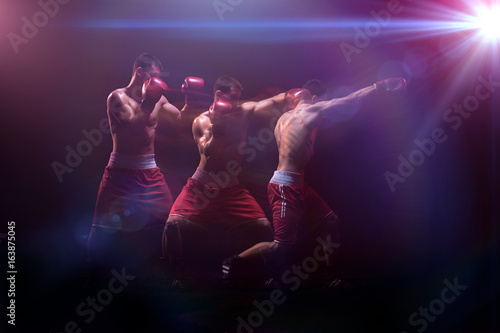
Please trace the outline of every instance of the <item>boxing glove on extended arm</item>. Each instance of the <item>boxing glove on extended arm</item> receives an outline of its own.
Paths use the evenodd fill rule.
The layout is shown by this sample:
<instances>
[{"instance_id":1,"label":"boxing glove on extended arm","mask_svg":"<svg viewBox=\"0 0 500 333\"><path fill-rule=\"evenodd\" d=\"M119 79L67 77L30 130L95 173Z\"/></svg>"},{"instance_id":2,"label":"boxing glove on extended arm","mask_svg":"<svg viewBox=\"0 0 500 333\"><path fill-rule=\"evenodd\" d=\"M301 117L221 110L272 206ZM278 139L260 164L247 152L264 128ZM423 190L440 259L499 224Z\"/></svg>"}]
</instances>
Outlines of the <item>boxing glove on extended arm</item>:
<instances>
[{"instance_id":1,"label":"boxing glove on extended arm","mask_svg":"<svg viewBox=\"0 0 500 333\"><path fill-rule=\"evenodd\" d=\"M185 78L185 80L181 88L182 93L185 95L185 104L190 106L194 105L195 106L200 100L203 94L204 88L204 79L190 76Z\"/></svg>"}]
</instances>

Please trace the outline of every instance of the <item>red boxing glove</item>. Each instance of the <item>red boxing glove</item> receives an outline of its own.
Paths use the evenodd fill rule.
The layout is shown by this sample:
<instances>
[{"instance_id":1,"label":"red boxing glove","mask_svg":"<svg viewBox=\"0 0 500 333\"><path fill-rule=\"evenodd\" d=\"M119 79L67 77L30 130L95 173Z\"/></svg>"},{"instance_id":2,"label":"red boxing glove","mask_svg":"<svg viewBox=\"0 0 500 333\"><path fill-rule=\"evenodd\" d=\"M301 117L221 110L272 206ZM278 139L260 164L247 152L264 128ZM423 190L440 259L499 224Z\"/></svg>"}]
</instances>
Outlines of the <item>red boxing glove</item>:
<instances>
[{"instance_id":1,"label":"red boxing glove","mask_svg":"<svg viewBox=\"0 0 500 333\"><path fill-rule=\"evenodd\" d=\"M292 110L296 108L300 101L312 102L312 96L310 92L306 89L302 88L296 88L288 90L285 94L285 99L288 109Z\"/></svg>"},{"instance_id":2,"label":"red boxing glove","mask_svg":"<svg viewBox=\"0 0 500 333\"><path fill-rule=\"evenodd\" d=\"M186 77L184 82L182 85L181 90L185 97L185 104L195 106L199 103L203 96L204 88L204 80L201 78L195 77Z\"/></svg>"},{"instance_id":3,"label":"red boxing glove","mask_svg":"<svg viewBox=\"0 0 500 333\"><path fill-rule=\"evenodd\" d=\"M214 102L214 103L211 108L211 112L212 112L214 116L218 116L230 113L232 112L232 106L230 103L222 101L219 100L219 101Z\"/></svg>"},{"instance_id":4,"label":"red boxing glove","mask_svg":"<svg viewBox=\"0 0 500 333\"><path fill-rule=\"evenodd\" d=\"M212 124L212 134L215 136L223 136L225 132L227 124L224 124L224 122L221 122L221 116L233 112L232 105L229 103L222 101L217 101L213 103L210 109L210 112Z\"/></svg>"},{"instance_id":5,"label":"red boxing glove","mask_svg":"<svg viewBox=\"0 0 500 333\"><path fill-rule=\"evenodd\" d=\"M189 76L191 77L186 77L181 89L182 93L187 97L192 95L196 95L203 92L204 86L204 79L196 77L193 77Z\"/></svg>"},{"instance_id":6,"label":"red boxing glove","mask_svg":"<svg viewBox=\"0 0 500 333\"><path fill-rule=\"evenodd\" d=\"M160 99L165 92L167 92L168 88L167 84L160 79L155 77L153 77L144 82L142 90L142 104L149 108L153 108L154 106Z\"/></svg>"},{"instance_id":7,"label":"red boxing glove","mask_svg":"<svg viewBox=\"0 0 500 333\"><path fill-rule=\"evenodd\" d=\"M407 86L406 80L403 78L400 77L396 78L388 78L384 80L377 82L374 84L378 92L381 92L396 93L405 91Z\"/></svg>"}]
</instances>

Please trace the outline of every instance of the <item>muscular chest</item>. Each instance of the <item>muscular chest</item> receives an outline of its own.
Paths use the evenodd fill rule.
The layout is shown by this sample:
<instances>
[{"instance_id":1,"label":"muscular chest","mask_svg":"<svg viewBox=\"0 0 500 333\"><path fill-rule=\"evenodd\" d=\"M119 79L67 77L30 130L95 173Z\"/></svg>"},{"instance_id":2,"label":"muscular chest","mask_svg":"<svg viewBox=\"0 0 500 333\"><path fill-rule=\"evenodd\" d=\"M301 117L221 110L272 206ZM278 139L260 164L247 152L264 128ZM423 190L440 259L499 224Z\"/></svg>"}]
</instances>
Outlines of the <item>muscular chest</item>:
<instances>
[{"instance_id":1,"label":"muscular chest","mask_svg":"<svg viewBox=\"0 0 500 333\"><path fill-rule=\"evenodd\" d=\"M136 102L135 100L131 100L130 102L131 107L129 111L130 113L130 118L134 120L128 123L130 130L137 130L141 131L147 128L156 128L158 121L159 110L160 108L159 104L157 104L151 113L142 111L140 103Z\"/></svg>"}]
</instances>

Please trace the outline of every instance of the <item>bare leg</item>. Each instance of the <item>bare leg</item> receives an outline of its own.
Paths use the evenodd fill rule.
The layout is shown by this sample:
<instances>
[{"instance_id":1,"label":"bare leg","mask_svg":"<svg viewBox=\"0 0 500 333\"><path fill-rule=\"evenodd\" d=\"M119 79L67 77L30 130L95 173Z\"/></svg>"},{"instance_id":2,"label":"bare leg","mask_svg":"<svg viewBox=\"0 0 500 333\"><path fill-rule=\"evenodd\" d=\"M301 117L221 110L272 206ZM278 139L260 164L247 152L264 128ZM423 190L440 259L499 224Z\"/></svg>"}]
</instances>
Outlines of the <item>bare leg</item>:
<instances>
[{"instance_id":1,"label":"bare leg","mask_svg":"<svg viewBox=\"0 0 500 333\"><path fill-rule=\"evenodd\" d=\"M261 242L272 242L273 238L273 231L271 225L267 219L259 219L237 224L237 225L231 228L226 232L228 240L228 250L230 253L226 255L226 257L245 250Z\"/></svg>"},{"instance_id":2,"label":"bare leg","mask_svg":"<svg viewBox=\"0 0 500 333\"><path fill-rule=\"evenodd\" d=\"M327 257L326 264L334 270L340 272L339 263L341 244L340 223L338 218L335 214L331 214L326 217L325 222L325 234L327 238L327 244L334 244L331 246L335 249L330 254L325 247L324 249L325 254Z\"/></svg>"},{"instance_id":3,"label":"bare leg","mask_svg":"<svg viewBox=\"0 0 500 333\"><path fill-rule=\"evenodd\" d=\"M261 242L244 251L238 255L232 257L224 261L222 265L224 280L240 280L237 282L254 281L262 279L266 280L272 277L278 277L290 266L295 252L295 245L283 244L275 242Z\"/></svg>"}]
</instances>

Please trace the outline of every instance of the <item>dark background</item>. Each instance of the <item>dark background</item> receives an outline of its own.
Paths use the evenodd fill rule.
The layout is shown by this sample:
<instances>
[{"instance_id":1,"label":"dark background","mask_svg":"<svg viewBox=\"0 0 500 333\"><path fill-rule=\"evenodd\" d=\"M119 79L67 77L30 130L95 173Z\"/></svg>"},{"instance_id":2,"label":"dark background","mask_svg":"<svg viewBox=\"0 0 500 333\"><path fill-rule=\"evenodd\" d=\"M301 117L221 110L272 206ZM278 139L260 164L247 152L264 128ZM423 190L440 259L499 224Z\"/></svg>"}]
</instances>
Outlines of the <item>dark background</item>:
<instances>
[{"instance_id":1,"label":"dark background","mask_svg":"<svg viewBox=\"0 0 500 333\"><path fill-rule=\"evenodd\" d=\"M105 101L111 90L128 85L135 57L144 51L158 56L165 66L167 85L179 89L186 75L205 78L207 94L218 76L225 74L238 78L244 86L243 100L262 98L300 85L314 77L328 85L330 97L339 97L390 76L405 76L409 85L405 96L372 98L351 120L330 126L319 134L314 157L308 169L308 181L342 218L346 277L377 282L377 298L367 302L349 302L348 313L366 329L385 327L388 331L417 331L407 323L409 315L439 296L445 279L469 286L425 331L498 332L498 171L499 88L455 130L442 119L447 110L474 93L480 76L498 78L498 46L485 47L480 40L469 42L470 33L439 30L429 20L452 20L450 2L401 1L402 13L393 14L390 23L377 32L347 61L340 43L355 45L357 27L364 31L376 14L387 9L389 1L236 1L220 20L212 1L191 0L185 1L71 1L65 4L16 51L8 37L10 32L22 36L23 17L33 23L33 15L42 10L37 1L1 0L0 5L0 49L3 222L0 233L7 234L7 221L16 221L17 309L17 328L24 325L44 331L61 332L65 323L75 317L74 308L88 295L86 291L61 286L77 286L83 275L84 253L100 179L113 145L108 134L68 173L64 173L60 182L52 166L55 161L66 165L67 145L74 150L85 137L82 131L98 129L100 121L106 117ZM157 161L175 198L199 161L189 134L182 135L162 118L157 131L156 146ZM323 294L309 301L320 305L326 314L322 317L303 304L275 310L277 315L259 328L266 332L350 330L327 320L330 301ZM388 171L397 174L401 156L407 159L417 147L414 141L428 139L435 128L441 128L447 136L414 172L392 192L383 174ZM265 207L266 185L276 165L276 149L272 142L250 163L245 164L242 179ZM186 331L230 330L237 323L233 316L215 321L196 315L183 317L179 309L175 318ZM181 108L184 96L173 91L169 100ZM251 124L249 135L257 135L264 125L257 120ZM470 8L461 2L452 2L456 10L470 13ZM298 325L286 315L304 310ZM96 322L83 328L86 332L98 331ZM175 308L196 310L192 302ZM416 22L425 29L407 28ZM6 238L1 239L2 250L6 248ZM383 287L397 285L388 289L386 299Z\"/></svg>"}]
</instances>

